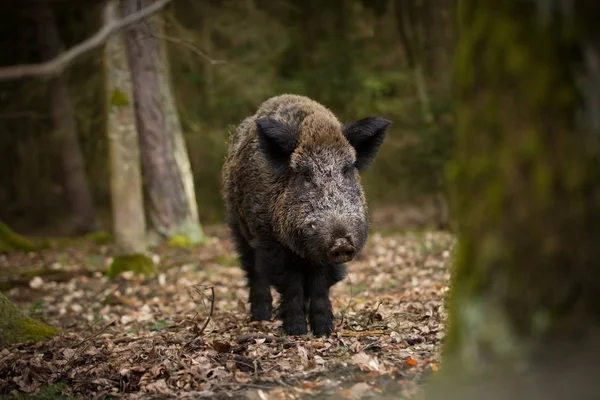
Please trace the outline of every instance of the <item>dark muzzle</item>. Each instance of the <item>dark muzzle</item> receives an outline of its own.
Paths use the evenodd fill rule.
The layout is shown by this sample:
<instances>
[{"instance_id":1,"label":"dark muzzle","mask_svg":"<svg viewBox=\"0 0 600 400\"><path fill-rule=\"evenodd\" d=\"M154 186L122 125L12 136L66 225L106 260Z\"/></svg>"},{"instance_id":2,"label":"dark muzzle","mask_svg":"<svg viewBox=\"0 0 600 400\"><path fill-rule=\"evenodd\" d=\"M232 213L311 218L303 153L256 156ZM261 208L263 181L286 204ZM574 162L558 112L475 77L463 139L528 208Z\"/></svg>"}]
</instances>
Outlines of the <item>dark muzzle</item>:
<instances>
[{"instance_id":1,"label":"dark muzzle","mask_svg":"<svg viewBox=\"0 0 600 400\"><path fill-rule=\"evenodd\" d=\"M333 244L330 248L328 254L330 262L336 263L337 264L347 262L351 260L355 257L356 253L356 249L349 239L345 237L341 238L338 238L334 240Z\"/></svg>"}]
</instances>

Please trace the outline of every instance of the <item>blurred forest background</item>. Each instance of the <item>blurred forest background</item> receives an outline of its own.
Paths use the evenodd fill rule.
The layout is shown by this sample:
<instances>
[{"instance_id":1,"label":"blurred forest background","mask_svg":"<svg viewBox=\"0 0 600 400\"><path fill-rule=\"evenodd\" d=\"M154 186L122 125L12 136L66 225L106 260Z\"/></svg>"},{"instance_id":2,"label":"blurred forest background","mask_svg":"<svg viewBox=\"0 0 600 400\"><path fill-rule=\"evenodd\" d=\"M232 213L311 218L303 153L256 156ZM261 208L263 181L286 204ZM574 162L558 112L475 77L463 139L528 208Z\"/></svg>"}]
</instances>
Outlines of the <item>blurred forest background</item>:
<instances>
[{"instance_id":1,"label":"blurred forest background","mask_svg":"<svg viewBox=\"0 0 600 400\"><path fill-rule=\"evenodd\" d=\"M446 226L447 214L443 166L451 154L453 125L450 96L453 33L452 0L243 0L175 0L160 13L165 29L153 36L167 47L172 87L192 168L200 220L203 225L223 221L219 178L229 132L269 97L286 92L308 95L332 109L343 121L377 115L393 120L393 126L372 170L365 174L364 183L375 223L397 227ZM102 229L111 230L111 208L106 104L105 47L100 46L76 59L61 76L73 111L71 123L76 134L69 139L57 134L57 121L52 106L56 104L57 80L41 78L0 81L0 219L22 233L69 235L87 229L70 224L76 198L87 199ZM4 2L0 7L0 66L41 62L45 59L44 35L40 36L36 10L50 2L43 0ZM103 1L51 1L60 47L66 50L94 34L101 27ZM77 185L75 190L66 190L77 160L84 160L86 185Z\"/></svg>"},{"instance_id":2,"label":"blurred forest background","mask_svg":"<svg viewBox=\"0 0 600 400\"><path fill-rule=\"evenodd\" d=\"M600 318L599 291L600 181L600 2L593 0L478 1L474 0L237 0L4 0L0 2L0 254L4 275L19 275L2 282L0 297L0 348L12 342L44 339L58 334L57 328L33 322L19 307L59 328L88 333L94 321L110 322L88 338L74 341L61 335L49 343L65 358L47 358L37 345L0 359L0 391L43 376L46 384L61 376L86 398L95 397L101 384L73 373L80 365L86 378L101 373L88 368L90 353L99 356L105 393L133 391L160 381L166 368L173 372L172 391L186 387L178 377L193 376L194 388L237 386L239 369L225 357L213 358L228 375L189 375L180 355L183 348L200 357L218 350L211 339L235 342L246 333L243 283L227 240L205 240L202 226L223 221L219 176L229 132L269 97L286 92L307 95L329 107L344 121L377 115L394 121L373 168L363 176L376 230L448 226L446 177L451 178L452 222L457 222L456 236L448 232L386 232L373 236L367 258L356 262L335 307L341 314L340 333L347 332L353 344L331 336L329 346L297 347L287 362L280 358L282 342L261 340L262 348L277 349L277 358L243 347L244 360L272 362L278 378L308 361L308 349L322 351L327 364L309 363L329 372L348 362L347 351L361 351L358 364L378 366L363 377L384 368L405 380L408 367L437 372L443 342L444 360L437 398L447 399L451 389L460 389L455 398L599 398ZM142 337L113 346L135 319L147 331L166 328L162 348L172 347L171 360L155 356L144 361L152 377L145 379L106 361L122 356L128 367L142 359L129 357L148 343ZM179 296L193 281L213 284L205 327L181 325L197 306L195 298ZM97 39L92 49L75 58L72 51L120 21L125 28L112 36ZM156 279L108 281L103 274L110 262L106 278L116 278L126 270L148 273L167 271ZM156 254L147 252L154 233L169 240ZM36 372L23 374L18 360L26 356ZM215 306L219 328L205 332ZM72 57L67 68L42 61ZM108 236L96 230L112 231L115 246L107 251ZM73 348L93 343L98 350L88 353ZM148 19L139 13L154 7L162 10ZM91 233L83 239L44 237ZM117 320L112 338L99 336ZM23 234L42 235L31 239L12 234L8 226ZM197 364L206 371L217 371L207 364ZM209 340L195 342L204 332ZM36 366L47 362L44 374Z\"/></svg>"}]
</instances>

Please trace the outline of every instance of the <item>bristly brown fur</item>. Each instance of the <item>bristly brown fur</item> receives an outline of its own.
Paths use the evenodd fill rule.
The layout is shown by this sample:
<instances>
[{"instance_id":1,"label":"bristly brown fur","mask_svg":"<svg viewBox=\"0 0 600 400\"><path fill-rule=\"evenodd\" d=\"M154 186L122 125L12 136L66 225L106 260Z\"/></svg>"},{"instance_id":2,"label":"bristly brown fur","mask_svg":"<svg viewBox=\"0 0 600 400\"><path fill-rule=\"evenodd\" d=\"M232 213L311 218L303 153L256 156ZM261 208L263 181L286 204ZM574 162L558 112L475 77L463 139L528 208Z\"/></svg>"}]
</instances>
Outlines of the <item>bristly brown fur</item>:
<instances>
[{"instance_id":1,"label":"bristly brown fur","mask_svg":"<svg viewBox=\"0 0 600 400\"><path fill-rule=\"evenodd\" d=\"M223 194L230 227L239 252L242 266L248 273L252 319L270 319L272 299L268 289L272 284L283 294L282 315L286 333L306 333L304 314L307 310L315 334L329 334L332 328L332 316L328 293L329 287L343 278L345 271L343 259L334 250L340 246L351 257L365 245L368 228L367 208L356 165L369 163L358 158L365 153L372 158L380 145L388 122L382 119L365 119L353 124L354 130L347 130L329 109L304 96L285 94L266 100L253 116L245 119L230 137L227 156L222 171Z\"/></svg>"}]
</instances>

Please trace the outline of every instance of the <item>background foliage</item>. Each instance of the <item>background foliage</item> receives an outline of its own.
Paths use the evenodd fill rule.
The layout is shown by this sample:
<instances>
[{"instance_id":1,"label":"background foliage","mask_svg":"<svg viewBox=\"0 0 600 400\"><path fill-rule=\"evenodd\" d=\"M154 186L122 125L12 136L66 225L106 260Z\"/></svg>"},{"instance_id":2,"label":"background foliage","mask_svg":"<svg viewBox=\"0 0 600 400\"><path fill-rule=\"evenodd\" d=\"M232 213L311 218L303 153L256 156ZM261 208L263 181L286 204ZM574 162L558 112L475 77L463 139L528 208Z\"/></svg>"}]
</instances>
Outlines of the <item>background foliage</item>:
<instances>
[{"instance_id":1,"label":"background foliage","mask_svg":"<svg viewBox=\"0 0 600 400\"><path fill-rule=\"evenodd\" d=\"M364 184L372 209L411 203L425 206L429 198L443 191L444 180L443 167L451 152L453 120L450 111L450 80L452 32L449 0L410 2L416 14L396 13L406 6L404 0L384 1L335 0L327 2L312 0L213 0L209 1L175 0L165 13L172 79L194 173L201 222L219 222L222 217L219 177L229 132L268 97L286 92L308 95L332 109L343 121L379 114L394 121L387 140L373 169L365 174ZM40 79L0 84L0 219L22 229L58 229L67 210L57 152L53 139L45 82ZM104 116L103 53L99 50L87 54L67 71L72 102L75 108L80 139L86 158L88 173L96 204L101 215L109 215L109 194ZM0 6L1 65L40 61L26 6L16 7ZM55 10L65 48L89 36L100 24L99 6L91 2L67 2L58 4ZM415 88L415 75L406 58L406 48L399 31L399 14L409 19L410 29L420 41L419 59L423 68L433 121L426 121Z\"/></svg>"}]
</instances>

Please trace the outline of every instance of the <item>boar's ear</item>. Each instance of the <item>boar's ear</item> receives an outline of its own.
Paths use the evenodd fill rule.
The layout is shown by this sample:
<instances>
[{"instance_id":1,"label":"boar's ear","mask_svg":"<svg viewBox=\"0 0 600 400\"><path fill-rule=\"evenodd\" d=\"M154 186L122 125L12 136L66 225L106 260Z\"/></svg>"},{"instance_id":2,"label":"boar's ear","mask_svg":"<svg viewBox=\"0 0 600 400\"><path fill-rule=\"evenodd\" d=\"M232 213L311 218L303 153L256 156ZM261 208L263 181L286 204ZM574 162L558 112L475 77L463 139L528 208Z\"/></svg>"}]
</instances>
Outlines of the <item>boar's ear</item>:
<instances>
[{"instance_id":1,"label":"boar's ear","mask_svg":"<svg viewBox=\"0 0 600 400\"><path fill-rule=\"evenodd\" d=\"M261 118L256 120L260 151L263 153L271 165L279 172L285 168L289 161L291 155L297 145L297 134L295 129L286 123L269 118Z\"/></svg>"},{"instance_id":2,"label":"boar's ear","mask_svg":"<svg viewBox=\"0 0 600 400\"><path fill-rule=\"evenodd\" d=\"M381 118L376 118L366 118L353 122L344 125L343 132L350 144L355 148L357 157L356 162L356 169L363 170L368 168L374 159L385 137L386 130L391 121Z\"/></svg>"}]
</instances>

